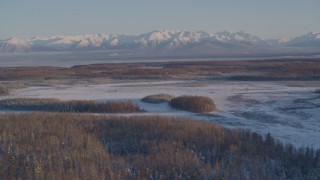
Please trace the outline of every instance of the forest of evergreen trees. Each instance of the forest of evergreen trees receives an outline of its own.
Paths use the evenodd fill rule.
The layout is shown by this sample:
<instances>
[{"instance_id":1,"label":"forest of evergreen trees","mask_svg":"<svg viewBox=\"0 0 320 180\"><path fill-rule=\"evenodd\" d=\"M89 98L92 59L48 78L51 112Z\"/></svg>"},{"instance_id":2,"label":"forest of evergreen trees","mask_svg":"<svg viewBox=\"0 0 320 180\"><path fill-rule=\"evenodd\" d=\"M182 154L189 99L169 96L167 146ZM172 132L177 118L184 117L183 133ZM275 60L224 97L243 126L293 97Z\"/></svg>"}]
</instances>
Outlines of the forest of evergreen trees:
<instances>
[{"instance_id":1,"label":"forest of evergreen trees","mask_svg":"<svg viewBox=\"0 0 320 180\"><path fill-rule=\"evenodd\" d=\"M152 116L134 116L130 117L102 116L72 113L22 113L18 114L6 114L0 115L0 179L273 179L320 179L320 150L309 148L297 148L293 146L280 143L269 134L262 136L254 132L225 129L211 122L198 121Z\"/></svg>"}]
</instances>

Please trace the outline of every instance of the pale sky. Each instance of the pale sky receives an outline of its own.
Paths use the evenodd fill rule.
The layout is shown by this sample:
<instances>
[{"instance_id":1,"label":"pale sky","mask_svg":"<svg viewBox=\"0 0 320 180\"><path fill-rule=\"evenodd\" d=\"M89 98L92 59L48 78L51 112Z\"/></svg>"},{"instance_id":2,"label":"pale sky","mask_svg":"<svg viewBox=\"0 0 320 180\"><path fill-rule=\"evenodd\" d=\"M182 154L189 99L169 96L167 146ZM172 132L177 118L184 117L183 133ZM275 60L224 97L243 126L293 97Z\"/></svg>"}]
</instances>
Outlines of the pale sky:
<instances>
[{"instance_id":1,"label":"pale sky","mask_svg":"<svg viewBox=\"0 0 320 180\"><path fill-rule=\"evenodd\" d=\"M266 39L286 37L289 38L302 35L311 31L320 32L320 0L160 0L60 0L0 0L0 38L16 37L25 38L29 38L35 36L70 35L100 33L106 34L115 33L120 33L137 34L151 31L159 29L181 29L193 31L198 30L202 30L213 33L226 30L232 32L236 32L242 30Z\"/></svg>"}]
</instances>

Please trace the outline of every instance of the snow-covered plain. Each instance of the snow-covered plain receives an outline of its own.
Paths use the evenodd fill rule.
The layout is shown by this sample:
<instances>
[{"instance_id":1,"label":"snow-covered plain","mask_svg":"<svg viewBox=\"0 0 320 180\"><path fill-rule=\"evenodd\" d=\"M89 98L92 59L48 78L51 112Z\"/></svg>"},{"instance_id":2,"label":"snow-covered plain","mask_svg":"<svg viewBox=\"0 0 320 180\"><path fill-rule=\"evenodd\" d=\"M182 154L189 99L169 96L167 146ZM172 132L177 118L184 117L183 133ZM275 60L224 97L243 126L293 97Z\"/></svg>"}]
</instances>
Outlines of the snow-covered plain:
<instances>
[{"instance_id":1,"label":"snow-covered plain","mask_svg":"<svg viewBox=\"0 0 320 180\"><path fill-rule=\"evenodd\" d=\"M162 81L158 82L120 83L94 85L73 85L68 86L64 85L54 86L34 86L16 90L9 96L1 98L57 98L67 100L76 99L105 101L110 100L116 101L123 100L132 100L139 104L141 108L148 111L142 115L159 115L179 117L186 117L201 120L213 121L225 127L230 128L246 129L257 132L264 135L269 132L281 141L285 143L291 143L297 146L302 147L310 146L316 148L320 148L320 95L313 93L317 86L291 86L278 82L242 82L220 81L209 81L205 82L193 81ZM149 104L141 102L142 98L150 94L166 93L177 96L182 95L199 95L211 97L215 102L219 111L204 115L172 109L166 103L162 104Z\"/></svg>"}]
</instances>

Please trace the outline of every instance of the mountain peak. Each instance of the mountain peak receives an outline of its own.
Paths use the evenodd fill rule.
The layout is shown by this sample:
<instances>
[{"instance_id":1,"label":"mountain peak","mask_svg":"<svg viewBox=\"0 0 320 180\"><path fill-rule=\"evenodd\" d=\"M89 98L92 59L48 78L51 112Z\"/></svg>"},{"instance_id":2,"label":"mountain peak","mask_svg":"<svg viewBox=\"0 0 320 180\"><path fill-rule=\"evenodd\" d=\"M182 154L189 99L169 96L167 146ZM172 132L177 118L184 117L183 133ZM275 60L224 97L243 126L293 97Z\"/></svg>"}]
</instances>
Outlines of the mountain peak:
<instances>
[{"instance_id":1,"label":"mountain peak","mask_svg":"<svg viewBox=\"0 0 320 180\"><path fill-rule=\"evenodd\" d=\"M297 47L308 47L319 48L320 46L320 33L316 32L312 32L308 33L299 37L293 39L288 42L288 46Z\"/></svg>"},{"instance_id":2,"label":"mountain peak","mask_svg":"<svg viewBox=\"0 0 320 180\"><path fill-rule=\"evenodd\" d=\"M306 36L311 37L313 37L317 39L320 39L320 32L311 32L307 34L306 35Z\"/></svg>"},{"instance_id":3,"label":"mountain peak","mask_svg":"<svg viewBox=\"0 0 320 180\"><path fill-rule=\"evenodd\" d=\"M12 37L5 40L0 41L0 52L26 52L31 50L31 44L28 42L24 40Z\"/></svg>"}]
</instances>

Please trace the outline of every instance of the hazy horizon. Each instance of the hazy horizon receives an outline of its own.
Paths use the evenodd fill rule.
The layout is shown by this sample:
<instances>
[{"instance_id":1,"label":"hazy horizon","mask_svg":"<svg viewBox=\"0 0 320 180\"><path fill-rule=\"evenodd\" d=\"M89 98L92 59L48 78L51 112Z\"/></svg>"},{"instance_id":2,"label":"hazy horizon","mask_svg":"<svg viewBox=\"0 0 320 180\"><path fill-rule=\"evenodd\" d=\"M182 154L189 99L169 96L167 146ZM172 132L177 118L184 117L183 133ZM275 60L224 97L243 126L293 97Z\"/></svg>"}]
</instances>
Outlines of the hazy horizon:
<instances>
[{"instance_id":1,"label":"hazy horizon","mask_svg":"<svg viewBox=\"0 0 320 180\"><path fill-rule=\"evenodd\" d=\"M2 37L0 34L0 40L4 40L8 39L13 38L23 39L26 40L38 37L46 37L65 36L75 36L94 35L99 35L97 34L106 35L111 35L115 34L120 35L131 35L136 36L141 35L152 32L161 31L180 31L197 32L201 32L201 31L213 34L213 35L222 32L228 32L232 34L242 32L249 33L249 34L257 37L262 39L263 40L274 40L281 39L288 40L292 39L311 33L320 33L320 31L311 31L305 32L301 34L296 35L289 38L287 37L269 38L265 38L261 37L254 33L250 33L246 31L240 30L236 31L222 30L214 32L212 32L204 30L196 30L192 31L187 29L156 29L148 31L144 32L130 33L123 33L119 32L107 33L100 32L92 33L72 34L72 33L59 34L41 35L37 35L26 37L28 36L14 36Z\"/></svg>"},{"instance_id":2,"label":"hazy horizon","mask_svg":"<svg viewBox=\"0 0 320 180\"><path fill-rule=\"evenodd\" d=\"M180 0L172 2L167 0L156 2L144 0L134 1L105 1L99 0L87 1L83 0L55 1L32 0L26 1L13 1L5 0L0 3L0 18L1 22L0 39L12 37L27 38L38 36L68 35L91 34L99 33L106 34L118 33L123 34L138 34L151 31L165 29L173 30L178 29L193 31L201 30L213 33L226 30L231 32L244 31L264 39L291 38L310 32L316 32L320 31L320 24L316 22L320 16L318 9L320 6L320 1L314 0L305 1L293 0L289 2L279 2L275 0L271 0L266 2L259 2L252 0L245 0L240 2L212 1L202 1Z\"/></svg>"}]
</instances>

